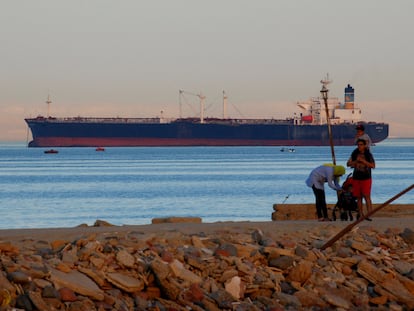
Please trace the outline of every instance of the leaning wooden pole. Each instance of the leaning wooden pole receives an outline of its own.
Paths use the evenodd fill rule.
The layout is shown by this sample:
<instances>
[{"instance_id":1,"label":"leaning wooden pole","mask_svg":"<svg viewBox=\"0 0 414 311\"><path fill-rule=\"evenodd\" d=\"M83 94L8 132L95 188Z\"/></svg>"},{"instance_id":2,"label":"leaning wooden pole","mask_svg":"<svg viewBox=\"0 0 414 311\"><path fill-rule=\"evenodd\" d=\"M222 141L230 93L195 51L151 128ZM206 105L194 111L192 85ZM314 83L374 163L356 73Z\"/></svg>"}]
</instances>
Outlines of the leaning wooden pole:
<instances>
[{"instance_id":1,"label":"leaning wooden pole","mask_svg":"<svg viewBox=\"0 0 414 311\"><path fill-rule=\"evenodd\" d=\"M322 87L322 88L320 92L324 101L324 102L326 117L327 126L331 152L332 160L333 164L336 165L336 159L334 149L333 137L330 119L328 104L328 94L329 90L327 89L326 85L330 83L329 76L327 75L326 79L322 80L321 79Z\"/></svg>"},{"instance_id":2,"label":"leaning wooden pole","mask_svg":"<svg viewBox=\"0 0 414 311\"><path fill-rule=\"evenodd\" d=\"M379 210L388 205L395 200L406 193L410 191L414 188L414 184L413 184L407 188L396 195L368 213L364 216L361 217L354 222L350 224L347 226L326 243L321 247L321 251L332 245L339 239L352 229L355 226L367 218L374 214Z\"/></svg>"},{"instance_id":3,"label":"leaning wooden pole","mask_svg":"<svg viewBox=\"0 0 414 311\"><path fill-rule=\"evenodd\" d=\"M334 165L336 165L336 160L334 148L333 137L332 131L329 114L329 110L327 100L328 99L324 98L324 102L326 114L328 131L330 145L332 160Z\"/></svg>"}]
</instances>

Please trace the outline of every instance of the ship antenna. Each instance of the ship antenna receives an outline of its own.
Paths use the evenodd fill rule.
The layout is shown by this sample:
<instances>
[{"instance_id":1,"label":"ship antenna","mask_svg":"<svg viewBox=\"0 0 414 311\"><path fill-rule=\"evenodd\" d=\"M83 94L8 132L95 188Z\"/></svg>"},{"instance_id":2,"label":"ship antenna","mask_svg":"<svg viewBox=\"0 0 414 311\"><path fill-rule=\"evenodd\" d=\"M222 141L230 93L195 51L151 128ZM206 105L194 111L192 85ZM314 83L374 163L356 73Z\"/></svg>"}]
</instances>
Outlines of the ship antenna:
<instances>
[{"instance_id":1,"label":"ship antenna","mask_svg":"<svg viewBox=\"0 0 414 311\"><path fill-rule=\"evenodd\" d=\"M182 116L182 96L184 95L182 95L184 91L183 90L179 90L179 117L181 120Z\"/></svg>"},{"instance_id":2,"label":"ship antenna","mask_svg":"<svg viewBox=\"0 0 414 311\"><path fill-rule=\"evenodd\" d=\"M227 119L227 98L228 98L224 90L223 91L223 119Z\"/></svg>"},{"instance_id":3,"label":"ship antenna","mask_svg":"<svg viewBox=\"0 0 414 311\"><path fill-rule=\"evenodd\" d=\"M50 99L50 94L48 94L47 101L46 100L47 108L47 116L49 119L50 115L50 105L52 102Z\"/></svg>"},{"instance_id":4,"label":"ship antenna","mask_svg":"<svg viewBox=\"0 0 414 311\"><path fill-rule=\"evenodd\" d=\"M326 90L326 86L331 83L332 83L332 80L329 79L329 73L327 73L326 78L321 80L320 82L323 86L322 87L323 90L325 88Z\"/></svg>"}]
</instances>

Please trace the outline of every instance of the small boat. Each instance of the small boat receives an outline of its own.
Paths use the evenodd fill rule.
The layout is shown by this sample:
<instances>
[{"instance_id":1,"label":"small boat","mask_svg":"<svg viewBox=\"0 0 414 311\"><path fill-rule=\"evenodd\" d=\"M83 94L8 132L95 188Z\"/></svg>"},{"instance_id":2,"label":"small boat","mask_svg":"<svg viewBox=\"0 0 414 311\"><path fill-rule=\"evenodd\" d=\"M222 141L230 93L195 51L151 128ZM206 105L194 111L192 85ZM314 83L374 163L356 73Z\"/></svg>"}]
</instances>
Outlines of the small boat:
<instances>
[{"instance_id":1,"label":"small boat","mask_svg":"<svg viewBox=\"0 0 414 311\"><path fill-rule=\"evenodd\" d=\"M286 148L284 147L279 150L282 152L295 152L295 149L293 148Z\"/></svg>"},{"instance_id":2,"label":"small boat","mask_svg":"<svg viewBox=\"0 0 414 311\"><path fill-rule=\"evenodd\" d=\"M44 153L47 154L57 154L58 152L58 150L52 149L48 149L50 150L45 150Z\"/></svg>"},{"instance_id":3,"label":"small boat","mask_svg":"<svg viewBox=\"0 0 414 311\"><path fill-rule=\"evenodd\" d=\"M99 151L105 151L105 148L102 147L98 147L94 150Z\"/></svg>"}]
</instances>

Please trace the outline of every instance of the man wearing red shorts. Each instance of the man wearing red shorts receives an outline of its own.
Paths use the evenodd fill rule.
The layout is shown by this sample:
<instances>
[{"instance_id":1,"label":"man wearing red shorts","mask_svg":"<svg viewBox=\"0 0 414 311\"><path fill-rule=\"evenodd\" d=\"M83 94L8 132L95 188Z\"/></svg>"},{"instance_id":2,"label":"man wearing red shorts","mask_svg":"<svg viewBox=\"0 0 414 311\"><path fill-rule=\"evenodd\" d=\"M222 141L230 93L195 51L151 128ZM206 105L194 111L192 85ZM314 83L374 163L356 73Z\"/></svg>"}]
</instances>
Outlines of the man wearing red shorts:
<instances>
[{"instance_id":1,"label":"man wearing red shorts","mask_svg":"<svg viewBox=\"0 0 414 311\"><path fill-rule=\"evenodd\" d=\"M373 156L367 147L367 142L363 139L357 139L357 148L352 152L351 156L347 162L347 166L354 168L352 185L353 187L353 194L357 199L358 208L360 216L364 216L363 209L363 198L365 201L368 213L372 212L371 190L372 182L372 178L371 169L375 169L375 161ZM370 217L365 219L371 221Z\"/></svg>"}]
</instances>

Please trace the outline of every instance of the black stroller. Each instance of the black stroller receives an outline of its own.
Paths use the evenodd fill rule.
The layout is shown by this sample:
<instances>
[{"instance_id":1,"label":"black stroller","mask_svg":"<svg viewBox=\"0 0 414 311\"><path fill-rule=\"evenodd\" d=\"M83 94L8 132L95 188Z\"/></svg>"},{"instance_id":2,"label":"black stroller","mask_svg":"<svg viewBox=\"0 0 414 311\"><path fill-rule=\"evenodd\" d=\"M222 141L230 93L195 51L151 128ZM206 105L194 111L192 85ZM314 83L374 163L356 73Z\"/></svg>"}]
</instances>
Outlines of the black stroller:
<instances>
[{"instance_id":1,"label":"black stroller","mask_svg":"<svg viewBox=\"0 0 414 311\"><path fill-rule=\"evenodd\" d=\"M333 209L332 214L332 218L335 222L337 218L335 213L339 212L340 218L343 222L348 220L353 221L353 213L357 213L356 217L358 220L359 215L357 203L357 199L353 196L352 191L352 173L347 176L347 177L342 186L343 190L340 194L337 202Z\"/></svg>"}]
</instances>

